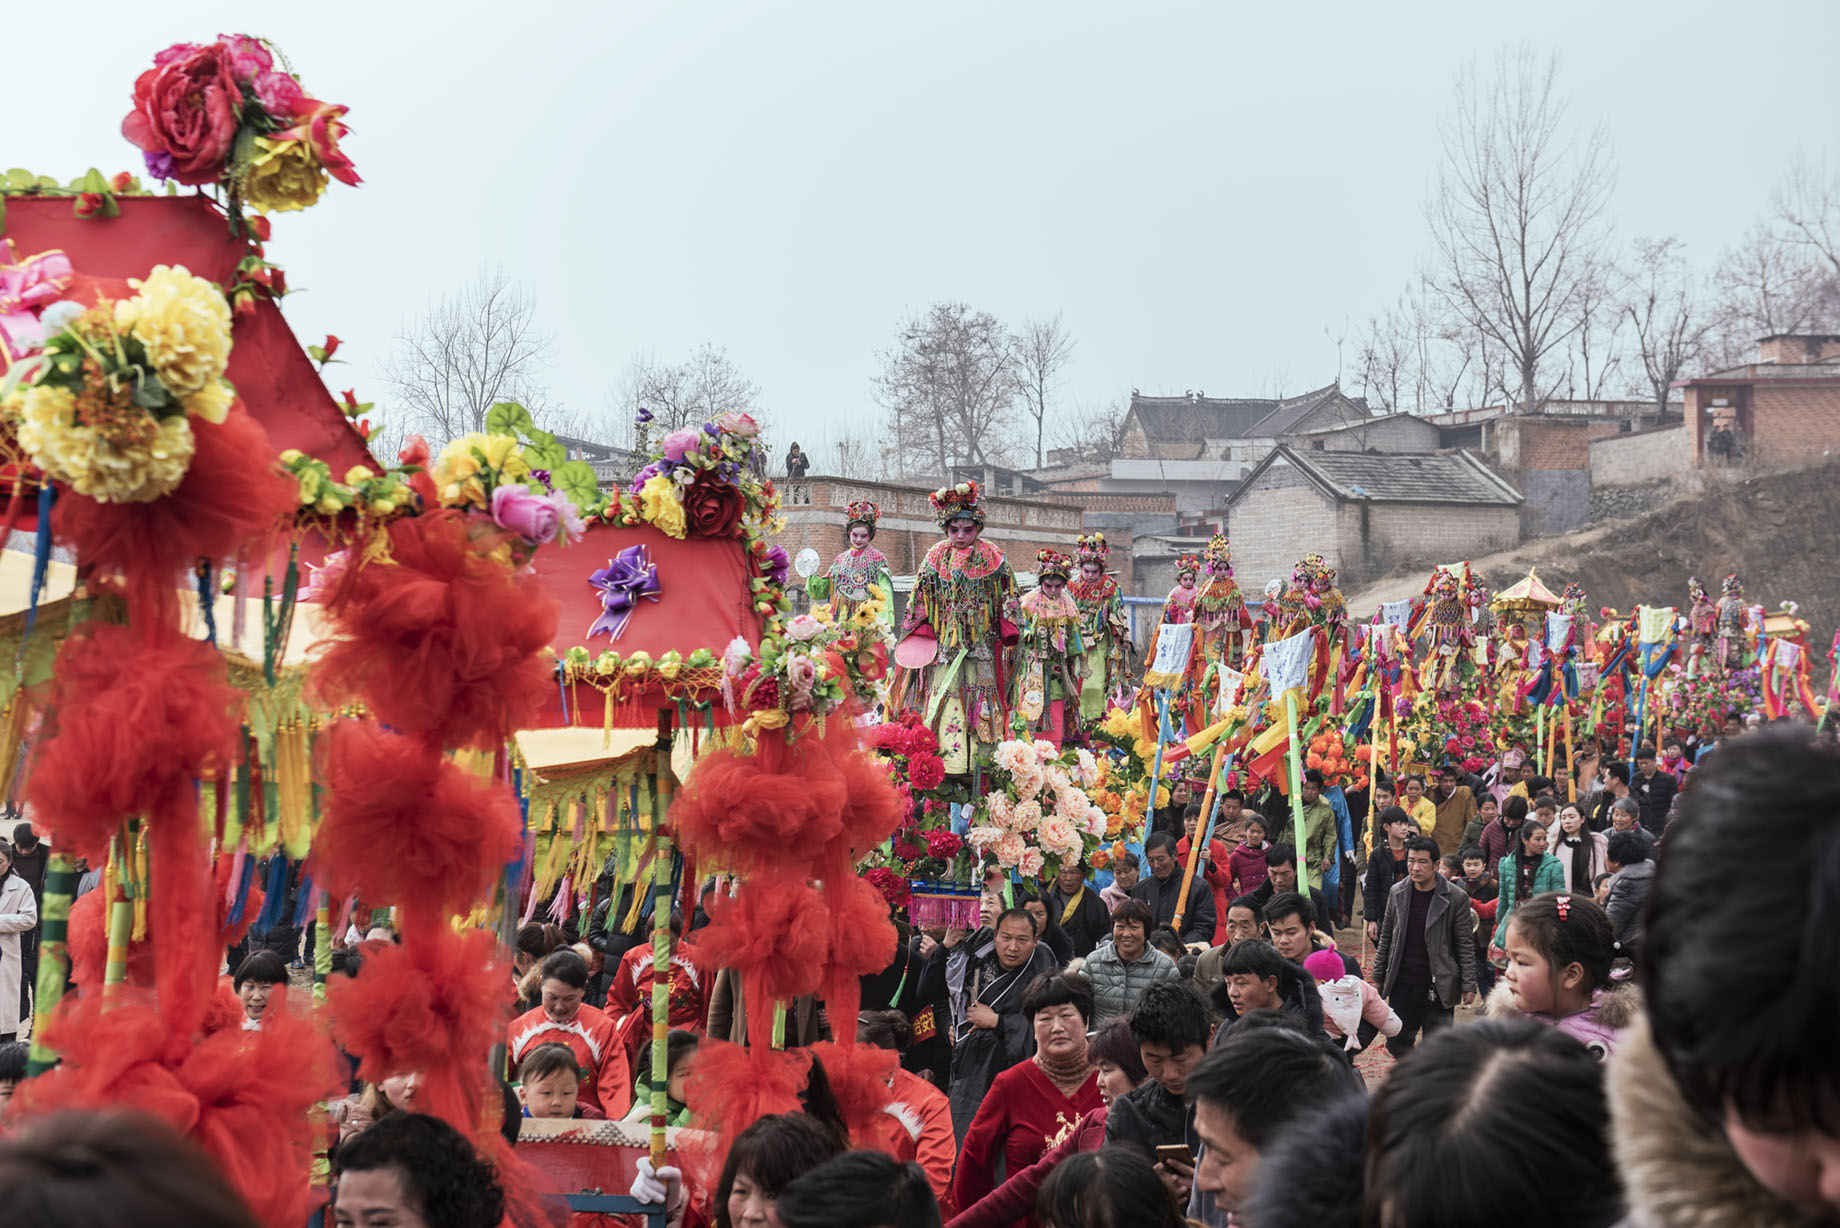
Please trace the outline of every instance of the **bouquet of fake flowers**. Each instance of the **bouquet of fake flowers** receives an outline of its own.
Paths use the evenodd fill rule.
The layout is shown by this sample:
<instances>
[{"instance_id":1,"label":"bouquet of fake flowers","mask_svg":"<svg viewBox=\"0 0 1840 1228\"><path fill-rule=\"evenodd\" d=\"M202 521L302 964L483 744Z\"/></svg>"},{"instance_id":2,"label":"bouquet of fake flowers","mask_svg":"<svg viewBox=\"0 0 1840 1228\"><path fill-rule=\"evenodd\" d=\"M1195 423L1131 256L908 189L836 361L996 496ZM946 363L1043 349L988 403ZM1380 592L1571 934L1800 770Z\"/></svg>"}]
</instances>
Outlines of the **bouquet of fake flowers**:
<instances>
[{"instance_id":1,"label":"bouquet of fake flowers","mask_svg":"<svg viewBox=\"0 0 1840 1228\"><path fill-rule=\"evenodd\" d=\"M164 49L134 83L133 108L122 123L123 135L142 150L148 171L157 178L194 186L220 183L232 201L232 218L241 219L240 200L262 212L300 210L317 202L332 177L354 187L361 181L352 162L338 147L348 130L342 119L349 108L310 98L267 41L246 35L223 35L207 44L179 43Z\"/></svg>"},{"instance_id":2,"label":"bouquet of fake flowers","mask_svg":"<svg viewBox=\"0 0 1840 1228\"><path fill-rule=\"evenodd\" d=\"M969 842L987 867L1018 872L1026 878L1057 874L1062 864L1091 852L1107 829L1107 816L1084 791L1100 782L1099 766L1090 751L1083 748L1058 751L1050 742L1013 740L999 743L994 751L990 793L981 801L969 832Z\"/></svg>"},{"instance_id":3,"label":"bouquet of fake flowers","mask_svg":"<svg viewBox=\"0 0 1840 1228\"><path fill-rule=\"evenodd\" d=\"M608 518L624 524L649 523L673 538L748 536L747 524L763 525L778 507L771 483L755 479L752 463L760 429L751 415L726 412L696 428L686 427L666 434L655 457L634 476L627 497L608 509ZM639 411L641 425L652 420L648 410Z\"/></svg>"},{"instance_id":4,"label":"bouquet of fake flowers","mask_svg":"<svg viewBox=\"0 0 1840 1228\"><path fill-rule=\"evenodd\" d=\"M879 682L887 672L887 647L884 638L864 634L847 624L830 624L803 614L788 622L782 635L764 635L756 655L739 636L731 642L724 656L724 694L731 711L776 711L822 718L846 703L861 708L873 700Z\"/></svg>"},{"instance_id":5,"label":"bouquet of fake flowers","mask_svg":"<svg viewBox=\"0 0 1840 1228\"><path fill-rule=\"evenodd\" d=\"M133 298L87 308L69 301L50 304L40 319L47 338L41 351L15 364L0 392L23 449L45 474L100 502L147 502L172 492L183 478L196 448L190 419L222 423L236 395L224 376L231 347L231 312L218 286L180 266L156 266L145 280L129 282L138 291Z\"/></svg>"}]
</instances>

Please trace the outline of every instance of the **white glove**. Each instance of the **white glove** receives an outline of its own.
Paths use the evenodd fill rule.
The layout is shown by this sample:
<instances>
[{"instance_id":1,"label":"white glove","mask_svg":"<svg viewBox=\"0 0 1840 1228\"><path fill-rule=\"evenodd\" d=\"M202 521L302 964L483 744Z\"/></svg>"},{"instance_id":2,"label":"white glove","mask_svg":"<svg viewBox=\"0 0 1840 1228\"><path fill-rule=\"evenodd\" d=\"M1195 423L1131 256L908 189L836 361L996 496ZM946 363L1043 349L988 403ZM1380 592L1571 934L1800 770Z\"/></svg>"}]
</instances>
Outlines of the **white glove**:
<instances>
[{"instance_id":1,"label":"white glove","mask_svg":"<svg viewBox=\"0 0 1840 1228\"><path fill-rule=\"evenodd\" d=\"M637 1172L629 1190L629 1195L636 1200L666 1207L667 1216L673 1216L681 1207L685 1198L681 1170L672 1166L662 1166L654 1172L649 1156L638 1160Z\"/></svg>"}]
</instances>

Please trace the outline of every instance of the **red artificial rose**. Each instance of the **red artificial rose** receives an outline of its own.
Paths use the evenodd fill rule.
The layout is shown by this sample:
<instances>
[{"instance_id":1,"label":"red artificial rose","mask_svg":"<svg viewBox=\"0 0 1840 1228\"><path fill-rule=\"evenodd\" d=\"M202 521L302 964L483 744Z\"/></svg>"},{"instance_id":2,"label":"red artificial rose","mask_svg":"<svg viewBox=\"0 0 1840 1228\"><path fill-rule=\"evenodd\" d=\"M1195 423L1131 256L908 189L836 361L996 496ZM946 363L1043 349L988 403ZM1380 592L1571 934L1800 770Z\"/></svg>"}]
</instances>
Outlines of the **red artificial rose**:
<instances>
[{"instance_id":1,"label":"red artificial rose","mask_svg":"<svg viewBox=\"0 0 1840 1228\"><path fill-rule=\"evenodd\" d=\"M103 194L91 192L84 192L79 194L75 209L75 217L86 219L93 218L104 212L105 200Z\"/></svg>"},{"instance_id":2,"label":"red artificial rose","mask_svg":"<svg viewBox=\"0 0 1840 1228\"><path fill-rule=\"evenodd\" d=\"M942 860L950 860L963 850L963 840L957 834L943 830L936 830L925 833L929 855Z\"/></svg>"},{"instance_id":3,"label":"red artificial rose","mask_svg":"<svg viewBox=\"0 0 1840 1228\"><path fill-rule=\"evenodd\" d=\"M257 215L247 220L250 232L259 242L266 242L271 238L272 230L270 221L266 216Z\"/></svg>"},{"instance_id":4,"label":"red artificial rose","mask_svg":"<svg viewBox=\"0 0 1840 1228\"><path fill-rule=\"evenodd\" d=\"M111 177L109 182L111 191L117 194L127 193L132 186L133 178L128 172L122 171Z\"/></svg>"},{"instance_id":5,"label":"red artificial rose","mask_svg":"<svg viewBox=\"0 0 1840 1228\"><path fill-rule=\"evenodd\" d=\"M923 791L934 789L943 783L945 775L942 758L935 754L921 753L908 758L908 777L911 788Z\"/></svg>"},{"instance_id":6,"label":"red artificial rose","mask_svg":"<svg viewBox=\"0 0 1840 1228\"><path fill-rule=\"evenodd\" d=\"M745 506L744 498L739 488L704 470L684 489L682 499L690 537L732 537L737 531Z\"/></svg>"},{"instance_id":7,"label":"red artificial rose","mask_svg":"<svg viewBox=\"0 0 1840 1228\"><path fill-rule=\"evenodd\" d=\"M342 344L341 339L333 335L327 335L325 341L321 347L327 360L331 359Z\"/></svg>"},{"instance_id":8,"label":"red artificial rose","mask_svg":"<svg viewBox=\"0 0 1840 1228\"><path fill-rule=\"evenodd\" d=\"M229 55L223 45L211 43L143 72L134 85L134 110L123 120L122 133L130 142L151 153L163 153L171 157L171 177L186 185L203 185L221 180L235 139L243 95L233 76Z\"/></svg>"}]
</instances>

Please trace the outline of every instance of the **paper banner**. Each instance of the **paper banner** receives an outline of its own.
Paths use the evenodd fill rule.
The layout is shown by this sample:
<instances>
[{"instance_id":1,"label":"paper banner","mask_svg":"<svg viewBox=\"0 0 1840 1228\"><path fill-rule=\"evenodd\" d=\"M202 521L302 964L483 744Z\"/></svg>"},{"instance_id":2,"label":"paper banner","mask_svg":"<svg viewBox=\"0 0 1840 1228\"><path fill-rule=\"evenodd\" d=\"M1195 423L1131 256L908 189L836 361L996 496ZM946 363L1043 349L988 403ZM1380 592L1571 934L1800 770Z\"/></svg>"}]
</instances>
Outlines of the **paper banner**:
<instances>
[{"instance_id":1,"label":"paper banner","mask_svg":"<svg viewBox=\"0 0 1840 1228\"><path fill-rule=\"evenodd\" d=\"M1152 687L1169 687L1179 684L1186 672L1192 649L1194 624L1176 624L1162 623L1158 630L1154 658L1145 674L1144 683Z\"/></svg>"},{"instance_id":2,"label":"paper banner","mask_svg":"<svg viewBox=\"0 0 1840 1228\"><path fill-rule=\"evenodd\" d=\"M1274 700L1286 690L1301 688L1307 684L1309 666L1312 660L1313 630L1306 629L1298 634L1268 643L1264 646L1261 662L1262 676L1270 683L1270 692Z\"/></svg>"},{"instance_id":3,"label":"paper banner","mask_svg":"<svg viewBox=\"0 0 1840 1228\"><path fill-rule=\"evenodd\" d=\"M1599 681L1599 663L1592 661L1581 661L1576 664L1578 683L1578 688L1581 694L1585 692L1594 690Z\"/></svg>"},{"instance_id":4,"label":"paper banner","mask_svg":"<svg viewBox=\"0 0 1840 1228\"><path fill-rule=\"evenodd\" d=\"M1573 619L1571 614L1549 612L1546 616L1546 639L1549 650L1556 654L1563 651L1571 630Z\"/></svg>"},{"instance_id":5,"label":"paper banner","mask_svg":"<svg viewBox=\"0 0 1840 1228\"><path fill-rule=\"evenodd\" d=\"M1411 612L1411 602L1410 599L1384 603L1379 608L1379 624L1398 627L1403 631L1408 625Z\"/></svg>"},{"instance_id":6,"label":"paper banner","mask_svg":"<svg viewBox=\"0 0 1840 1228\"><path fill-rule=\"evenodd\" d=\"M1219 689L1215 711L1222 716L1238 702L1244 686L1244 673L1222 666L1218 672Z\"/></svg>"},{"instance_id":7,"label":"paper banner","mask_svg":"<svg viewBox=\"0 0 1840 1228\"><path fill-rule=\"evenodd\" d=\"M1638 641L1645 644L1670 642L1673 638L1676 611L1674 607L1655 607L1643 605L1638 608Z\"/></svg>"},{"instance_id":8,"label":"paper banner","mask_svg":"<svg viewBox=\"0 0 1840 1228\"><path fill-rule=\"evenodd\" d=\"M1801 658L1801 646L1793 641L1778 639L1775 643L1772 661L1776 668L1787 670L1795 669Z\"/></svg>"}]
</instances>

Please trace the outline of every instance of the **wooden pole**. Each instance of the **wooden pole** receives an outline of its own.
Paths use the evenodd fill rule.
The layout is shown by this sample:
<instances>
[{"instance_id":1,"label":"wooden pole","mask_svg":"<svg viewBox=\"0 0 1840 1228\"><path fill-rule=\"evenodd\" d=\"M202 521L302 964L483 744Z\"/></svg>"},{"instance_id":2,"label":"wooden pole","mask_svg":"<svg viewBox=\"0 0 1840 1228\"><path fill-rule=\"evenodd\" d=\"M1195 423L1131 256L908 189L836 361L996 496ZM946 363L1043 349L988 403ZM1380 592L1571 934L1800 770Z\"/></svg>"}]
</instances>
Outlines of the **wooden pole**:
<instances>
[{"instance_id":1,"label":"wooden pole","mask_svg":"<svg viewBox=\"0 0 1840 1228\"><path fill-rule=\"evenodd\" d=\"M1180 936L1192 884L1202 848L1211 836L1213 813L1224 756L1225 737L1215 744L1208 782L1201 809L1204 821L1198 821L1195 835L1192 839L1176 908L1172 920L1173 927Z\"/></svg>"}]
</instances>

